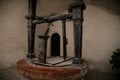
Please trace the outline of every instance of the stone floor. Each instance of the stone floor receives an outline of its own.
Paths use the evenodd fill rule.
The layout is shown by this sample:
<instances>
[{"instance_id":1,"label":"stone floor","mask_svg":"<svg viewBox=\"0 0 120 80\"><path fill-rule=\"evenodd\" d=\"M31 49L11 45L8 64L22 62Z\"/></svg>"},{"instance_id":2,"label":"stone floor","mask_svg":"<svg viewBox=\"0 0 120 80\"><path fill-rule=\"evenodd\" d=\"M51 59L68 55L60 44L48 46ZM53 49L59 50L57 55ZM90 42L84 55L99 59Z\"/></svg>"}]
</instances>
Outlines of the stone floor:
<instances>
[{"instance_id":1,"label":"stone floor","mask_svg":"<svg viewBox=\"0 0 120 80\"><path fill-rule=\"evenodd\" d=\"M120 74L118 75L119 74L106 73L94 71L89 70L87 76L86 75L86 80L120 80Z\"/></svg>"},{"instance_id":2,"label":"stone floor","mask_svg":"<svg viewBox=\"0 0 120 80\"><path fill-rule=\"evenodd\" d=\"M87 76L86 75L86 80L120 80L120 73L119 75L117 74L104 73L100 72L94 71L89 70ZM15 66L7 69L0 69L0 80L28 80L26 79L19 74L16 69Z\"/></svg>"},{"instance_id":3,"label":"stone floor","mask_svg":"<svg viewBox=\"0 0 120 80\"><path fill-rule=\"evenodd\" d=\"M19 78L21 78L21 75L17 73L17 71L15 67L11 67L7 69L0 69L0 80L23 80Z\"/></svg>"}]
</instances>

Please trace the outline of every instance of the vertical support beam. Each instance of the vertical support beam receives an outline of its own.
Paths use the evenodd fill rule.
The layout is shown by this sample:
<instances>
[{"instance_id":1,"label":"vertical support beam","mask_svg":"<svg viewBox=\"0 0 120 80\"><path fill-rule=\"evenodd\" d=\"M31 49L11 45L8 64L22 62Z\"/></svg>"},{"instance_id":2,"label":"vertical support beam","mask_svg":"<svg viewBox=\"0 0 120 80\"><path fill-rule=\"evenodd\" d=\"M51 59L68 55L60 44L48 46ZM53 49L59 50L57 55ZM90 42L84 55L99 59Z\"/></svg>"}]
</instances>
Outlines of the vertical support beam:
<instances>
[{"instance_id":1,"label":"vertical support beam","mask_svg":"<svg viewBox=\"0 0 120 80\"><path fill-rule=\"evenodd\" d=\"M28 9L28 14L29 12L27 19L28 17L28 52L27 57L32 59L33 58L35 57L34 50L34 46L35 36L35 32L36 24L34 24L31 22L35 19L36 13L36 4L37 0L29 0Z\"/></svg>"},{"instance_id":2,"label":"vertical support beam","mask_svg":"<svg viewBox=\"0 0 120 80\"><path fill-rule=\"evenodd\" d=\"M80 0L75 3L71 5L71 10L73 14L73 18L74 30L74 55L73 64L82 64L83 63L82 56L82 34L83 28L82 24L83 20L83 11L85 8L85 6L82 0Z\"/></svg>"},{"instance_id":3,"label":"vertical support beam","mask_svg":"<svg viewBox=\"0 0 120 80\"><path fill-rule=\"evenodd\" d=\"M66 44L67 46L66 35L66 20L62 20L62 28L63 40L63 53L64 61L67 57L67 49Z\"/></svg>"}]
</instances>

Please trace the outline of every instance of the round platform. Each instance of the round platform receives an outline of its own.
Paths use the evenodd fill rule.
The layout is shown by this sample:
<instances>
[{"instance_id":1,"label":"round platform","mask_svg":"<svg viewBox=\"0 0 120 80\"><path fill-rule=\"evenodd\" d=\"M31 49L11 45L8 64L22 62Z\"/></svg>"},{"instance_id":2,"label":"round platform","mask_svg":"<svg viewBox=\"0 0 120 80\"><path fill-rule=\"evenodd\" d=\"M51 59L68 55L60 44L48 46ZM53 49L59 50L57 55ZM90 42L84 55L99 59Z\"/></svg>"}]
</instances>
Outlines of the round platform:
<instances>
[{"instance_id":1,"label":"round platform","mask_svg":"<svg viewBox=\"0 0 120 80\"><path fill-rule=\"evenodd\" d=\"M18 61L17 64L17 68L20 73L24 76L28 78L30 80L81 80L87 73L87 64L85 63L84 62L82 66L76 66L74 65L61 67L51 66L53 67L48 67L44 66L36 65L29 60L25 59Z\"/></svg>"}]
</instances>

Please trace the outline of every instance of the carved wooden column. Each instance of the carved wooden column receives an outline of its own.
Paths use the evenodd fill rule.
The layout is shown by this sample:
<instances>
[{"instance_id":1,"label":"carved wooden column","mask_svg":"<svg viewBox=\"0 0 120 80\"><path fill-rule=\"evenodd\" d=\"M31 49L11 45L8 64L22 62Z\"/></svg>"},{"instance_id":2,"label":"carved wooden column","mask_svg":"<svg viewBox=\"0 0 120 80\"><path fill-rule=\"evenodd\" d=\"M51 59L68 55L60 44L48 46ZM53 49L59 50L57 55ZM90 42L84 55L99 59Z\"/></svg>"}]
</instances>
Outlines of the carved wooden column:
<instances>
[{"instance_id":1,"label":"carved wooden column","mask_svg":"<svg viewBox=\"0 0 120 80\"><path fill-rule=\"evenodd\" d=\"M83 60L82 59L82 33L83 25L82 27L83 19L83 10L85 9L85 5L83 1L81 0L77 0L77 2L73 4L69 5L71 6L71 10L73 14L73 18L74 30L74 55L73 64L82 64Z\"/></svg>"},{"instance_id":2,"label":"carved wooden column","mask_svg":"<svg viewBox=\"0 0 120 80\"><path fill-rule=\"evenodd\" d=\"M28 21L28 52L27 57L32 59L33 58L35 57L34 50L34 46L35 36L35 32L36 24L33 24L32 21L35 20L36 12L36 4L37 0L29 0L28 9L29 7L28 13L29 13L27 17Z\"/></svg>"}]
</instances>

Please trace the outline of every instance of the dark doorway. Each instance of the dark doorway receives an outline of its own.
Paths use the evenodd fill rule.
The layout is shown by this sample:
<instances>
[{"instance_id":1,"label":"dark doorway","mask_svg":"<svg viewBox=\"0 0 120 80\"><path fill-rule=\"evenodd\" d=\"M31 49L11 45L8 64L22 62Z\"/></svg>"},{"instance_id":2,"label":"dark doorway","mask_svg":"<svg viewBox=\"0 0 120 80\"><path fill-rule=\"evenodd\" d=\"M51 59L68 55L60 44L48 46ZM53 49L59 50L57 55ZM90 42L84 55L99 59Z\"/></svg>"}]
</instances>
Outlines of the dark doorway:
<instances>
[{"instance_id":1,"label":"dark doorway","mask_svg":"<svg viewBox=\"0 0 120 80\"><path fill-rule=\"evenodd\" d=\"M54 33L51 38L51 56L60 56L60 35L58 33Z\"/></svg>"}]
</instances>

